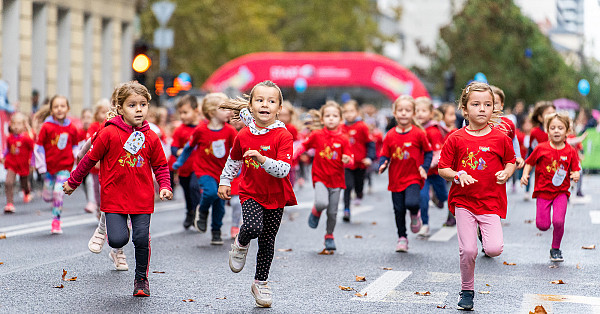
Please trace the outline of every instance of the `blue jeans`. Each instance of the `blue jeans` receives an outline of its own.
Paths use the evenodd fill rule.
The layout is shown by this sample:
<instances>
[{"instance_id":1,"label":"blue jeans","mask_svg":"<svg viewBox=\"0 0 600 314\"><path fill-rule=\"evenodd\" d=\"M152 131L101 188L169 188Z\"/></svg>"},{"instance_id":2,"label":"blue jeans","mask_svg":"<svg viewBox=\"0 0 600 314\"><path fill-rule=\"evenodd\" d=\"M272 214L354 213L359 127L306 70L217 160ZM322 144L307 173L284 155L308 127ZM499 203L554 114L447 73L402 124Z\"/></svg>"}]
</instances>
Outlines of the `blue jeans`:
<instances>
[{"instance_id":1,"label":"blue jeans","mask_svg":"<svg viewBox=\"0 0 600 314\"><path fill-rule=\"evenodd\" d=\"M221 227L223 223L223 219L225 212L225 201L218 197L218 182L212 177L208 175L205 175L198 178L199 185L202 190L202 194L199 209L201 214L208 215L209 209L212 205L212 216L211 231L220 231Z\"/></svg>"},{"instance_id":2,"label":"blue jeans","mask_svg":"<svg viewBox=\"0 0 600 314\"><path fill-rule=\"evenodd\" d=\"M448 193L445 179L438 175L430 175L425 181L423 188L421 189L420 196L421 219L423 224L429 224L428 210L430 197L429 196L429 190L430 184L433 188L434 192L439 200L443 202L446 202L448 198Z\"/></svg>"}]
</instances>

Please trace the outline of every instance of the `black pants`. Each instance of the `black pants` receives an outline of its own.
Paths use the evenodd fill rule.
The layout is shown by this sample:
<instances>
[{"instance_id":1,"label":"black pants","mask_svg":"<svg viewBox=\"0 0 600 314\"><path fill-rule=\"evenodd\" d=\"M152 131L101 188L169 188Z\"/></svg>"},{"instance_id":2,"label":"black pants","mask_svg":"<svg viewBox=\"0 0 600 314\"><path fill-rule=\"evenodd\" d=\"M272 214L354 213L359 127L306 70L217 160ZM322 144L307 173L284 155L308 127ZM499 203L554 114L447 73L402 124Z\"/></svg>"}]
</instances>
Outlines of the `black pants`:
<instances>
[{"instance_id":1,"label":"black pants","mask_svg":"<svg viewBox=\"0 0 600 314\"><path fill-rule=\"evenodd\" d=\"M200 190L196 176L192 173L190 176L184 177L179 177L180 184L183 188L186 206L186 217L195 217L195 210L200 201Z\"/></svg>"},{"instance_id":2,"label":"black pants","mask_svg":"<svg viewBox=\"0 0 600 314\"><path fill-rule=\"evenodd\" d=\"M362 199L363 195L363 191L364 183L365 179L366 169L356 168L358 169L345 169L345 180L346 188L344 191L344 208L350 208L351 193L353 188L355 191L358 199Z\"/></svg>"},{"instance_id":3,"label":"black pants","mask_svg":"<svg viewBox=\"0 0 600 314\"><path fill-rule=\"evenodd\" d=\"M281 221L283 213L283 208L273 209L266 209L253 199L248 199L242 203L242 208L243 222L238 237L238 243L244 246L249 244L252 239L258 238L258 246L255 280L267 281L274 254L274 248L275 240Z\"/></svg>"},{"instance_id":4,"label":"black pants","mask_svg":"<svg viewBox=\"0 0 600 314\"><path fill-rule=\"evenodd\" d=\"M149 265L150 253L150 235L149 230L151 214L131 214L132 232L132 239L135 249L135 260L136 264L135 275L135 279L143 278L147 278ZM127 214L105 213L108 243L111 248L122 248L129 242L129 230L127 224Z\"/></svg>"},{"instance_id":5,"label":"black pants","mask_svg":"<svg viewBox=\"0 0 600 314\"><path fill-rule=\"evenodd\" d=\"M419 211L420 191L421 190L419 184L412 184L403 191L401 192L392 192L392 198L398 235L400 237L407 237L406 226L406 210L408 209L411 215L417 215Z\"/></svg>"}]
</instances>

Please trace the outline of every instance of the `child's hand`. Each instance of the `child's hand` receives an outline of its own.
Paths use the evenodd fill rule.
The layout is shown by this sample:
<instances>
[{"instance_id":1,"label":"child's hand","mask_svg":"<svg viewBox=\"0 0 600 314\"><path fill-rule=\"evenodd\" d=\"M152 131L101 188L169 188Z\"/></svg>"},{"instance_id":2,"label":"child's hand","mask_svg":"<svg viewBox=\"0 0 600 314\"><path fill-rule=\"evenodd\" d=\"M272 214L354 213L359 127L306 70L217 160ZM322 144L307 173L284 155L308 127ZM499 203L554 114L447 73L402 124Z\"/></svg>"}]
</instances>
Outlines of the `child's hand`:
<instances>
[{"instance_id":1,"label":"child's hand","mask_svg":"<svg viewBox=\"0 0 600 314\"><path fill-rule=\"evenodd\" d=\"M5 160L5 158L0 158L0 163L3 164L4 164Z\"/></svg>"},{"instance_id":2,"label":"child's hand","mask_svg":"<svg viewBox=\"0 0 600 314\"><path fill-rule=\"evenodd\" d=\"M179 148L176 153L176 157L179 157L183 151L183 148Z\"/></svg>"},{"instance_id":3,"label":"child's hand","mask_svg":"<svg viewBox=\"0 0 600 314\"><path fill-rule=\"evenodd\" d=\"M465 174L460 175L458 179L461 186L462 187L466 186L464 185L469 185L479 181L471 176L465 173Z\"/></svg>"},{"instance_id":4,"label":"child's hand","mask_svg":"<svg viewBox=\"0 0 600 314\"><path fill-rule=\"evenodd\" d=\"M523 168L525 164L525 160L523 158L519 157L518 157L516 159L516 167L517 169L521 169Z\"/></svg>"},{"instance_id":5,"label":"child's hand","mask_svg":"<svg viewBox=\"0 0 600 314\"><path fill-rule=\"evenodd\" d=\"M75 189L71 188L67 181L66 180L63 184L63 192L68 195L71 195Z\"/></svg>"},{"instance_id":6,"label":"child's hand","mask_svg":"<svg viewBox=\"0 0 600 314\"><path fill-rule=\"evenodd\" d=\"M173 196L173 192L167 189L161 189L159 193L160 199L164 201L165 199L167 200L171 200Z\"/></svg>"},{"instance_id":7,"label":"child's hand","mask_svg":"<svg viewBox=\"0 0 600 314\"><path fill-rule=\"evenodd\" d=\"M570 179L572 179L576 184L580 179L580 172L578 171L574 171L570 173Z\"/></svg>"},{"instance_id":8,"label":"child's hand","mask_svg":"<svg viewBox=\"0 0 600 314\"><path fill-rule=\"evenodd\" d=\"M250 157L255 161L262 165L266 161L266 157L262 156L257 150L249 150L244 153L243 157Z\"/></svg>"},{"instance_id":9,"label":"child's hand","mask_svg":"<svg viewBox=\"0 0 600 314\"><path fill-rule=\"evenodd\" d=\"M230 200L231 198L230 193L231 195L231 187L229 186L223 185L219 185L218 192L219 199L220 198L224 200Z\"/></svg>"},{"instance_id":10,"label":"child's hand","mask_svg":"<svg viewBox=\"0 0 600 314\"><path fill-rule=\"evenodd\" d=\"M387 169L389 162L388 160L385 160L383 164L379 167L379 169L378 173L381 174Z\"/></svg>"},{"instance_id":11,"label":"child's hand","mask_svg":"<svg viewBox=\"0 0 600 314\"><path fill-rule=\"evenodd\" d=\"M497 179L497 184L502 184L506 183L506 182L509 178L509 176L507 172L503 170L502 171L498 171L495 175Z\"/></svg>"},{"instance_id":12,"label":"child's hand","mask_svg":"<svg viewBox=\"0 0 600 314\"><path fill-rule=\"evenodd\" d=\"M528 185L528 180L530 175L525 173L523 173L521 180L520 178L521 185L525 186Z\"/></svg>"},{"instance_id":13,"label":"child's hand","mask_svg":"<svg viewBox=\"0 0 600 314\"><path fill-rule=\"evenodd\" d=\"M419 169L418 167L420 175L423 179L427 179L427 170L426 172L422 166L419 166Z\"/></svg>"},{"instance_id":14,"label":"child's hand","mask_svg":"<svg viewBox=\"0 0 600 314\"><path fill-rule=\"evenodd\" d=\"M371 159L367 157L368 158L364 158L362 161L363 164L367 167L368 167L372 164L372 160Z\"/></svg>"},{"instance_id":15,"label":"child's hand","mask_svg":"<svg viewBox=\"0 0 600 314\"><path fill-rule=\"evenodd\" d=\"M342 162L345 164L347 164L351 162L352 161L352 157L351 157L347 155L343 154L342 157Z\"/></svg>"}]
</instances>

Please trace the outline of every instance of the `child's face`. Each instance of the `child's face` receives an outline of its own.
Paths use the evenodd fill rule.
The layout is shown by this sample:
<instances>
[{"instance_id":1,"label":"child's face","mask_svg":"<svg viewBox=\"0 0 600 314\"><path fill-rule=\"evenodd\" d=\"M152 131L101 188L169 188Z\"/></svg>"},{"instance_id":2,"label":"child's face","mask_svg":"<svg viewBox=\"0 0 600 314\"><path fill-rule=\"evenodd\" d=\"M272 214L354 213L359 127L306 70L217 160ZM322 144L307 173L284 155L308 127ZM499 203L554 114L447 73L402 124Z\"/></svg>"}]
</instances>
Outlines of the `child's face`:
<instances>
[{"instance_id":1,"label":"child's face","mask_svg":"<svg viewBox=\"0 0 600 314\"><path fill-rule=\"evenodd\" d=\"M26 128L25 125L25 120L23 119L16 119L11 122L11 128L15 134L19 134L25 132Z\"/></svg>"},{"instance_id":2,"label":"child's face","mask_svg":"<svg viewBox=\"0 0 600 314\"><path fill-rule=\"evenodd\" d=\"M547 132L548 132L549 139L552 143L557 144L564 143L566 139L567 131L566 126L560 120L555 118L550 121Z\"/></svg>"},{"instance_id":3,"label":"child's face","mask_svg":"<svg viewBox=\"0 0 600 314\"><path fill-rule=\"evenodd\" d=\"M343 117L345 121L349 122L353 122L357 119L358 115L358 111L357 111L355 106L350 104L346 104L348 105L343 106Z\"/></svg>"},{"instance_id":4,"label":"child's face","mask_svg":"<svg viewBox=\"0 0 600 314\"><path fill-rule=\"evenodd\" d=\"M59 98L55 98L53 103L51 105L51 113L54 119L58 120L59 121L63 121L67 116L68 110L69 112L69 107L67 103L67 99L60 97Z\"/></svg>"},{"instance_id":5,"label":"child's face","mask_svg":"<svg viewBox=\"0 0 600 314\"><path fill-rule=\"evenodd\" d=\"M101 123L105 121L107 116L108 108L106 107L102 107L98 109L98 110L95 117L95 121Z\"/></svg>"},{"instance_id":6,"label":"child's face","mask_svg":"<svg viewBox=\"0 0 600 314\"><path fill-rule=\"evenodd\" d=\"M230 125L231 125L238 131L239 131L246 126L245 125L244 122L240 119L236 119L238 120L230 120Z\"/></svg>"},{"instance_id":7,"label":"child's face","mask_svg":"<svg viewBox=\"0 0 600 314\"><path fill-rule=\"evenodd\" d=\"M413 105L411 101L406 100L402 100L397 103L395 107L394 116L397 122L399 127L405 128L411 125L411 122L414 115Z\"/></svg>"},{"instance_id":8,"label":"child's face","mask_svg":"<svg viewBox=\"0 0 600 314\"><path fill-rule=\"evenodd\" d=\"M501 102L501 99L499 95L497 94L495 94L494 97L494 110L497 110L502 111L504 106L504 103Z\"/></svg>"},{"instance_id":9,"label":"child's face","mask_svg":"<svg viewBox=\"0 0 600 314\"><path fill-rule=\"evenodd\" d=\"M490 119L493 112L494 105L493 101L492 96L489 92L485 91L474 91L470 93L469 98L467 102L465 116L468 117L469 124L471 124L473 129L476 129L487 125Z\"/></svg>"},{"instance_id":10,"label":"child's face","mask_svg":"<svg viewBox=\"0 0 600 314\"><path fill-rule=\"evenodd\" d=\"M279 120L283 122L285 124L289 124L291 121L291 114L289 110L287 108L283 107L282 108L278 116Z\"/></svg>"},{"instance_id":11,"label":"child's face","mask_svg":"<svg viewBox=\"0 0 600 314\"><path fill-rule=\"evenodd\" d=\"M325 127L330 130L332 130L338 127L341 121L341 119L340 112L338 108L331 106L329 106L324 109L322 118L322 122Z\"/></svg>"},{"instance_id":12,"label":"child's face","mask_svg":"<svg viewBox=\"0 0 600 314\"><path fill-rule=\"evenodd\" d=\"M88 128L89 126L93 121L92 121L93 119L91 111L90 111L87 110L82 113L81 121L84 128Z\"/></svg>"},{"instance_id":13,"label":"child's face","mask_svg":"<svg viewBox=\"0 0 600 314\"><path fill-rule=\"evenodd\" d=\"M124 102L120 111L126 124L137 127L141 127L148 114L149 105L148 100L144 97L140 95L133 93Z\"/></svg>"},{"instance_id":14,"label":"child's face","mask_svg":"<svg viewBox=\"0 0 600 314\"><path fill-rule=\"evenodd\" d=\"M230 120L231 116L231 111L226 109L218 108L214 111L214 116L218 121L222 123L226 123Z\"/></svg>"},{"instance_id":15,"label":"child's face","mask_svg":"<svg viewBox=\"0 0 600 314\"><path fill-rule=\"evenodd\" d=\"M429 110L429 106L426 104L417 104L416 107L415 117L418 122L423 125L430 121L433 117L433 113Z\"/></svg>"},{"instance_id":16,"label":"child's face","mask_svg":"<svg viewBox=\"0 0 600 314\"><path fill-rule=\"evenodd\" d=\"M262 127L266 127L272 124L276 121L277 117L281 110L281 107L279 91L275 87L259 86L254 89L254 93L251 100L250 107L257 126Z\"/></svg>"},{"instance_id":17,"label":"child's face","mask_svg":"<svg viewBox=\"0 0 600 314\"><path fill-rule=\"evenodd\" d=\"M443 118L445 123L447 127L454 127L456 122L456 109L452 106L451 106L447 108Z\"/></svg>"},{"instance_id":18,"label":"child's face","mask_svg":"<svg viewBox=\"0 0 600 314\"><path fill-rule=\"evenodd\" d=\"M183 104L178 110L179 115L181 120L183 124L188 125L196 124L198 119L198 111L192 108L190 104L188 103Z\"/></svg>"},{"instance_id":19,"label":"child's face","mask_svg":"<svg viewBox=\"0 0 600 314\"><path fill-rule=\"evenodd\" d=\"M529 134L533 126L532 127L532 123L530 119L525 119L527 120L524 120L522 127L523 132L527 134Z\"/></svg>"}]
</instances>

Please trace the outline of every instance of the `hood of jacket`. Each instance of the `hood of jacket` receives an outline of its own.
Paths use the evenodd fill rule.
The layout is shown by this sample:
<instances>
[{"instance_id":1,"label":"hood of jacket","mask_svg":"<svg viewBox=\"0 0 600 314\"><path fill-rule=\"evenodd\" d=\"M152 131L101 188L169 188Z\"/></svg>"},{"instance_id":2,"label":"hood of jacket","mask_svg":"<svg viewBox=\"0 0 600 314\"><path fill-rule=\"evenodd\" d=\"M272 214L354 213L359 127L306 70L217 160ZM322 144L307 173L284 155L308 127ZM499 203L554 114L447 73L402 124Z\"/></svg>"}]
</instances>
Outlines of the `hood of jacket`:
<instances>
[{"instance_id":1,"label":"hood of jacket","mask_svg":"<svg viewBox=\"0 0 600 314\"><path fill-rule=\"evenodd\" d=\"M65 118L62 124L58 121L54 119L52 115L49 115L44 121L44 122L48 122L61 126L67 126L71 124L71 120L69 118Z\"/></svg>"}]
</instances>

